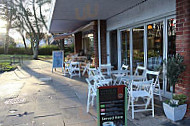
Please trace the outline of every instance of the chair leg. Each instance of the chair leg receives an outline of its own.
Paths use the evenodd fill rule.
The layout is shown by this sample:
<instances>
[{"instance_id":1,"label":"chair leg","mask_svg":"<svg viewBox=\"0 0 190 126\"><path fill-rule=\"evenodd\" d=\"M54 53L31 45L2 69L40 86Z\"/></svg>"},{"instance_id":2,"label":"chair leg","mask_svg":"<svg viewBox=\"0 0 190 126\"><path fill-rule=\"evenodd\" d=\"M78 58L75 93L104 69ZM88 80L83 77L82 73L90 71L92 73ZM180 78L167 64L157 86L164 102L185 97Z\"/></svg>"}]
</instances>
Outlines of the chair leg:
<instances>
[{"instance_id":1,"label":"chair leg","mask_svg":"<svg viewBox=\"0 0 190 126\"><path fill-rule=\"evenodd\" d=\"M89 88L88 92L87 105L87 114L89 112L90 100L90 90Z\"/></svg>"},{"instance_id":2,"label":"chair leg","mask_svg":"<svg viewBox=\"0 0 190 126\"><path fill-rule=\"evenodd\" d=\"M150 100L152 99L148 98L147 97L147 100L145 108L146 110L149 104L150 104Z\"/></svg>"},{"instance_id":3,"label":"chair leg","mask_svg":"<svg viewBox=\"0 0 190 126\"><path fill-rule=\"evenodd\" d=\"M162 100L162 98L160 88L160 84L158 85L159 87L159 96L161 102Z\"/></svg>"},{"instance_id":4,"label":"chair leg","mask_svg":"<svg viewBox=\"0 0 190 126\"><path fill-rule=\"evenodd\" d=\"M94 106L94 100L95 96L92 96L92 106Z\"/></svg>"},{"instance_id":5,"label":"chair leg","mask_svg":"<svg viewBox=\"0 0 190 126\"><path fill-rule=\"evenodd\" d=\"M154 99L152 95L152 117L154 117Z\"/></svg>"},{"instance_id":6,"label":"chair leg","mask_svg":"<svg viewBox=\"0 0 190 126\"><path fill-rule=\"evenodd\" d=\"M79 69L79 76L81 79L81 73Z\"/></svg>"},{"instance_id":7,"label":"chair leg","mask_svg":"<svg viewBox=\"0 0 190 126\"><path fill-rule=\"evenodd\" d=\"M130 98L131 99L129 95L128 104L128 109L126 110L129 110L131 100L130 102Z\"/></svg>"},{"instance_id":8,"label":"chair leg","mask_svg":"<svg viewBox=\"0 0 190 126\"><path fill-rule=\"evenodd\" d=\"M134 119L134 99L132 97L131 101L132 105L132 119Z\"/></svg>"},{"instance_id":9,"label":"chair leg","mask_svg":"<svg viewBox=\"0 0 190 126\"><path fill-rule=\"evenodd\" d=\"M83 77L85 73L87 68L85 66L85 70L84 68L82 75Z\"/></svg>"}]
</instances>

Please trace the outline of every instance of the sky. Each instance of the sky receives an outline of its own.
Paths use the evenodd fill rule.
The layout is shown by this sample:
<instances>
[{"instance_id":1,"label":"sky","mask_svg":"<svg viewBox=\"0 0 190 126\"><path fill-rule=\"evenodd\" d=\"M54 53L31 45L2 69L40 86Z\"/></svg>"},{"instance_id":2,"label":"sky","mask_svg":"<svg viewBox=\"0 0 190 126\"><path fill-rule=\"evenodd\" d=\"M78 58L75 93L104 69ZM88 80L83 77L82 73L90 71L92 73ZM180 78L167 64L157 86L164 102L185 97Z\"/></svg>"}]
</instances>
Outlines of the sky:
<instances>
[{"instance_id":1,"label":"sky","mask_svg":"<svg viewBox=\"0 0 190 126\"><path fill-rule=\"evenodd\" d=\"M20 34L15 30L11 29L9 33L9 34L13 39L14 37L15 42L18 43L23 43L22 40L22 38ZM6 31L6 21L3 21L1 18L0 20L0 34L4 33L5 35ZM44 15L48 15L49 17L49 12L45 12L45 10L42 10ZM43 9L44 8L45 9L49 8L50 5L46 5L48 4L44 5Z\"/></svg>"},{"instance_id":2,"label":"sky","mask_svg":"<svg viewBox=\"0 0 190 126\"><path fill-rule=\"evenodd\" d=\"M17 42L21 42L22 40L22 39L19 33L14 30L10 30L9 35L16 40L14 41ZM6 32L6 21L3 21L1 18L0 21L0 34L3 34L1 33L5 34Z\"/></svg>"}]
</instances>

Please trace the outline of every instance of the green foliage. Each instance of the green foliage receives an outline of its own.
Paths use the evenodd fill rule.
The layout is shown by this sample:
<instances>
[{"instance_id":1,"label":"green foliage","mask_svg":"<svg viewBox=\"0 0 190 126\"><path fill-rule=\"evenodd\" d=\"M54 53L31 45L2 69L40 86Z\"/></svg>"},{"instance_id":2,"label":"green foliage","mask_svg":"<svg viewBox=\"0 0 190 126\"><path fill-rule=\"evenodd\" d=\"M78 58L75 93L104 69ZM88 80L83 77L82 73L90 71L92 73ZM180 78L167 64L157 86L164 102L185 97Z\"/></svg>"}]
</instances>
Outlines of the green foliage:
<instances>
[{"instance_id":1,"label":"green foliage","mask_svg":"<svg viewBox=\"0 0 190 126\"><path fill-rule=\"evenodd\" d=\"M13 47L9 47L9 52L7 53L12 55L17 54L26 54L31 55L32 53L30 49L26 50L24 49L26 48L19 48ZM4 54L4 48L0 48L0 54Z\"/></svg>"},{"instance_id":2,"label":"green foliage","mask_svg":"<svg viewBox=\"0 0 190 126\"><path fill-rule=\"evenodd\" d=\"M10 71L16 69L16 65L11 65L10 63L6 62L2 63L0 63L0 72Z\"/></svg>"},{"instance_id":3,"label":"green foliage","mask_svg":"<svg viewBox=\"0 0 190 126\"><path fill-rule=\"evenodd\" d=\"M174 100L179 100L179 101L178 105L182 105L186 103L187 99L187 96L183 94L177 94L173 95L173 97Z\"/></svg>"},{"instance_id":4,"label":"green foliage","mask_svg":"<svg viewBox=\"0 0 190 126\"><path fill-rule=\"evenodd\" d=\"M167 74L168 82L170 86L175 86L176 83L179 82L180 79L181 81L180 74L185 71L186 66L183 64L184 58L184 57L178 54L175 56L173 56L169 57L167 63L165 60L164 62L167 68Z\"/></svg>"},{"instance_id":5,"label":"green foliage","mask_svg":"<svg viewBox=\"0 0 190 126\"><path fill-rule=\"evenodd\" d=\"M39 55L52 55L52 51L60 50L59 49L59 47L54 45L46 45L39 48Z\"/></svg>"},{"instance_id":6,"label":"green foliage","mask_svg":"<svg viewBox=\"0 0 190 126\"><path fill-rule=\"evenodd\" d=\"M60 48L58 46L54 45L45 45L47 46L43 46L39 48L39 55L52 55L52 51L60 50ZM28 48L26 51L25 48L21 48L11 47L10 46L8 54L15 55L15 54L19 54L32 55L32 53L31 49ZM70 47L66 47L64 48L65 56L67 56L69 54L75 52L72 50L74 50L72 46ZM4 48L2 47L0 47L0 54L4 54Z\"/></svg>"},{"instance_id":7,"label":"green foliage","mask_svg":"<svg viewBox=\"0 0 190 126\"><path fill-rule=\"evenodd\" d=\"M187 100L187 96L183 94L175 94L174 96L173 94L173 99L172 100L168 100L170 99L165 100L165 103L168 104L172 107L178 107L180 105L186 104ZM178 101L178 104L177 104L173 101Z\"/></svg>"}]
</instances>

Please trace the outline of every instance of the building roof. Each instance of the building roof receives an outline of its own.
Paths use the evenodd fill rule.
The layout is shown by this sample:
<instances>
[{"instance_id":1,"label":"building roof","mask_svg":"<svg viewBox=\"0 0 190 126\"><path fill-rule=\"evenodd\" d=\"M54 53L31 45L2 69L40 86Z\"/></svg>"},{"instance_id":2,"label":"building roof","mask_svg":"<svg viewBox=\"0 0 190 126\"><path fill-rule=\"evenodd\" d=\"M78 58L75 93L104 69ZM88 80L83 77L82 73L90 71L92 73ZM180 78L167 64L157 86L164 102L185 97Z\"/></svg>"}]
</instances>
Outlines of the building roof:
<instances>
[{"instance_id":1,"label":"building roof","mask_svg":"<svg viewBox=\"0 0 190 126\"><path fill-rule=\"evenodd\" d=\"M52 2L52 6L49 23L49 32L52 33L70 33L74 31L78 28L84 25L85 25L93 20L98 20L96 19L105 20L112 18L112 17L122 13L129 10L134 7L148 0L53 0Z\"/></svg>"}]
</instances>

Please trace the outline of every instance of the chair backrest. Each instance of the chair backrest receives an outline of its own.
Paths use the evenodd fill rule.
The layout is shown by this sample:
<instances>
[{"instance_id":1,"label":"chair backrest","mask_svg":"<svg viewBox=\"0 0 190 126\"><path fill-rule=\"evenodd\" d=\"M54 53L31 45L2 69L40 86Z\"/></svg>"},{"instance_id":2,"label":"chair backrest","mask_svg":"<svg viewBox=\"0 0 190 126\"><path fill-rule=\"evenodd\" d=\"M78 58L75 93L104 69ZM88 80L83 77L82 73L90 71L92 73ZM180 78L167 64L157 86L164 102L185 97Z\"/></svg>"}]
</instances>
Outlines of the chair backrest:
<instances>
[{"instance_id":1,"label":"chair backrest","mask_svg":"<svg viewBox=\"0 0 190 126\"><path fill-rule=\"evenodd\" d=\"M156 86L156 84L159 84L159 76L160 72L158 71L154 71L146 70L146 76L147 80L154 79L153 85Z\"/></svg>"},{"instance_id":2,"label":"chair backrest","mask_svg":"<svg viewBox=\"0 0 190 126\"><path fill-rule=\"evenodd\" d=\"M147 92L152 95L153 95L153 83L154 79L150 80L144 81L132 81L130 88L130 92L132 93L134 88L133 89L134 86L138 87L138 90L136 91L142 91L142 90Z\"/></svg>"},{"instance_id":3,"label":"chair backrest","mask_svg":"<svg viewBox=\"0 0 190 126\"><path fill-rule=\"evenodd\" d=\"M111 74L111 64L101 64L100 68L99 66L101 72L104 74L109 75Z\"/></svg>"},{"instance_id":4,"label":"chair backrest","mask_svg":"<svg viewBox=\"0 0 190 126\"><path fill-rule=\"evenodd\" d=\"M121 70L127 70L129 66L124 64L123 64L121 68Z\"/></svg>"},{"instance_id":5,"label":"chair backrest","mask_svg":"<svg viewBox=\"0 0 190 126\"><path fill-rule=\"evenodd\" d=\"M88 89L90 89L94 92L92 93L96 93L97 89L97 86L94 80L94 78L86 78L86 82L88 83Z\"/></svg>"},{"instance_id":6,"label":"chair backrest","mask_svg":"<svg viewBox=\"0 0 190 126\"><path fill-rule=\"evenodd\" d=\"M80 66L79 67L80 63L78 62L71 62L70 65L71 68L79 68Z\"/></svg>"},{"instance_id":7,"label":"chair backrest","mask_svg":"<svg viewBox=\"0 0 190 126\"><path fill-rule=\"evenodd\" d=\"M142 66L140 66L138 65L135 71L134 75L136 76L143 75L141 76L146 76L146 68ZM141 74L140 75L140 73L141 73Z\"/></svg>"}]
</instances>

